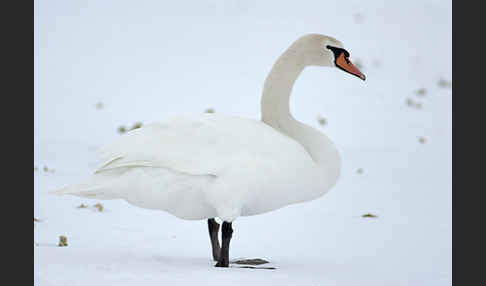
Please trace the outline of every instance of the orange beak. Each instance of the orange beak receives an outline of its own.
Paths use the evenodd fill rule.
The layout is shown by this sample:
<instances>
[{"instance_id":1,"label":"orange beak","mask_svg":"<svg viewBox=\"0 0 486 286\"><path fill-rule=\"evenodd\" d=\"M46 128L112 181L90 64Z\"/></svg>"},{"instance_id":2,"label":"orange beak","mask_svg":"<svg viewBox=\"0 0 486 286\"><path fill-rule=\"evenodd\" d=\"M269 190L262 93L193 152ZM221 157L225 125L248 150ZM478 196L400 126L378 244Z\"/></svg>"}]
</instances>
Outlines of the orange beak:
<instances>
[{"instance_id":1,"label":"orange beak","mask_svg":"<svg viewBox=\"0 0 486 286\"><path fill-rule=\"evenodd\" d=\"M360 78L363 80L367 79L366 78L365 75L360 72L349 60L349 59L345 57L344 53L341 53L337 59L336 60L336 65L343 70Z\"/></svg>"}]
</instances>

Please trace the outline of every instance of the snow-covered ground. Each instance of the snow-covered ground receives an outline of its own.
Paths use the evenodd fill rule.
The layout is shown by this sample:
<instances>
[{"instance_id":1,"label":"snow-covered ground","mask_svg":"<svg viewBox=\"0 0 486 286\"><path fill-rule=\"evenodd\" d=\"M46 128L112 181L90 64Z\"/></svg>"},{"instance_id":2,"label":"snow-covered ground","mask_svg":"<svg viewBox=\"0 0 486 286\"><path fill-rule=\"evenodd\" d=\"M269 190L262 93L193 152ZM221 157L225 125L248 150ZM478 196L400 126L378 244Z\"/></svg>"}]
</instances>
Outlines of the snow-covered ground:
<instances>
[{"instance_id":1,"label":"snow-covered ground","mask_svg":"<svg viewBox=\"0 0 486 286\"><path fill-rule=\"evenodd\" d=\"M34 168L34 215L41 221L34 223L34 278L37 285L232 285L451 285L452 190L451 181L452 89L438 85L440 78L452 82L451 39L452 1L151 1L44 1L35 1L35 45ZM103 201L104 209L100 213L93 206L97 201L67 196L63 197L50 196L46 192L86 178L95 166L95 149L119 136L117 127L162 120L173 114L199 113L210 107L222 113L259 119L259 101L264 79L276 58L298 37L309 32L327 34L342 41L355 63L360 62L367 78L365 82L335 69L313 67L305 70L295 86L291 102L292 112L297 119L320 129L333 139L341 153L343 168L340 180L328 194L315 201L294 205L263 215L237 218L229 258L265 258L278 270L222 269L213 267L206 222L180 220L164 212L137 208L121 200ZM69 247L56 247L60 235L67 235ZM328 123L321 127L316 119L320 114ZM376 214L378 218L362 218L365 213ZM419 103L421 108L407 103L407 99ZM424 97L416 93L425 87ZM82 202L90 207L77 208Z\"/></svg>"}]
</instances>

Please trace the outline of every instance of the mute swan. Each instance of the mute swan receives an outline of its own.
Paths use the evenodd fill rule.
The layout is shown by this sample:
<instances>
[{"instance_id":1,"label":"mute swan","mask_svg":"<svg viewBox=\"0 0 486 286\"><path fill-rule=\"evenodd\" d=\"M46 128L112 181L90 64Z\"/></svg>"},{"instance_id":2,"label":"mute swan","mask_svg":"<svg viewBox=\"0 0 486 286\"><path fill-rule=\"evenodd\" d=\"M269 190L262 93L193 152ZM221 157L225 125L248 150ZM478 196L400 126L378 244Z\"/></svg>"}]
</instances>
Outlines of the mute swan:
<instances>
[{"instance_id":1,"label":"mute swan","mask_svg":"<svg viewBox=\"0 0 486 286\"><path fill-rule=\"evenodd\" d=\"M111 144L101 149L100 155L103 162L91 177L79 184L68 186L52 193L60 195L66 194L97 199L124 199L131 204L144 208L164 210L182 219L193 220L207 219L213 255L217 267L229 267L229 246L233 231L232 223L237 217L255 215L278 209L287 205L316 199L326 193L336 182L339 176L341 164L338 152L329 138L317 130L294 119L289 111L289 99L294 82L306 66L326 66L335 67L365 80L365 76L349 61L349 54L343 47L341 42L331 37L317 34L307 34L298 39L279 57L265 81L261 101L262 121L218 114L204 114L173 118L141 127L121 136ZM215 221L215 217L222 219L222 247L218 239L219 224Z\"/></svg>"}]
</instances>

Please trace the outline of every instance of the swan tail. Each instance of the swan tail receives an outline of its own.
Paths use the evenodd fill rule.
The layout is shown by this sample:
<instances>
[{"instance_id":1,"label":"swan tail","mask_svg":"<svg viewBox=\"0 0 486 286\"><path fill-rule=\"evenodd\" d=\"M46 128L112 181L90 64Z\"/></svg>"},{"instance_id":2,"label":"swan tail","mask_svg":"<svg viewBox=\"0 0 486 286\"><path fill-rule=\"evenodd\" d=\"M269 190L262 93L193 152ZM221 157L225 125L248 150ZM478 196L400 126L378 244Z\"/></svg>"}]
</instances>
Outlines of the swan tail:
<instances>
[{"instance_id":1,"label":"swan tail","mask_svg":"<svg viewBox=\"0 0 486 286\"><path fill-rule=\"evenodd\" d=\"M101 182L97 178L93 178L86 181L78 184L70 185L60 189L48 192L50 193L48 194L61 196L62 195L70 195L87 198L108 200L111 199L115 199L120 198L113 191L113 185L109 183L105 183Z\"/></svg>"}]
</instances>

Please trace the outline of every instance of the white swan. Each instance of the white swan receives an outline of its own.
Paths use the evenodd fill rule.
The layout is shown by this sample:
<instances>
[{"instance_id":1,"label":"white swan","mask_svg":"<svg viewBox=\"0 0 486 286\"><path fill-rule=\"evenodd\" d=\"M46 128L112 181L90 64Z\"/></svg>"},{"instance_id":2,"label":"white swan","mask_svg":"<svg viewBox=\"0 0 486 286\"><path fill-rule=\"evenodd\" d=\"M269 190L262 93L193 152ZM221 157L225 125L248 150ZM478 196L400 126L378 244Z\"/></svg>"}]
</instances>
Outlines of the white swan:
<instances>
[{"instance_id":1,"label":"white swan","mask_svg":"<svg viewBox=\"0 0 486 286\"><path fill-rule=\"evenodd\" d=\"M340 156L334 145L328 137L315 129L294 119L289 110L289 99L294 82L306 66L312 65L337 67L364 80L365 76L348 60L349 54L340 42L334 38L317 34L308 34L296 40L277 60L265 82L261 102L262 121L218 114L202 114L189 117L176 117L165 121L144 126L129 132L101 150L102 163L92 176L82 183L66 187L51 193L58 194L67 194L97 199L123 199L139 207L164 210L182 219L195 220L207 219L213 250L213 258L219 262L215 266L228 267L229 243L232 231L232 223L238 216L248 216L268 212L290 204L316 199L326 193L336 182L340 173ZM213 217L219 217L223 222L221 251L217 235L219 227Z\"/></svg>"}]
</instances>

